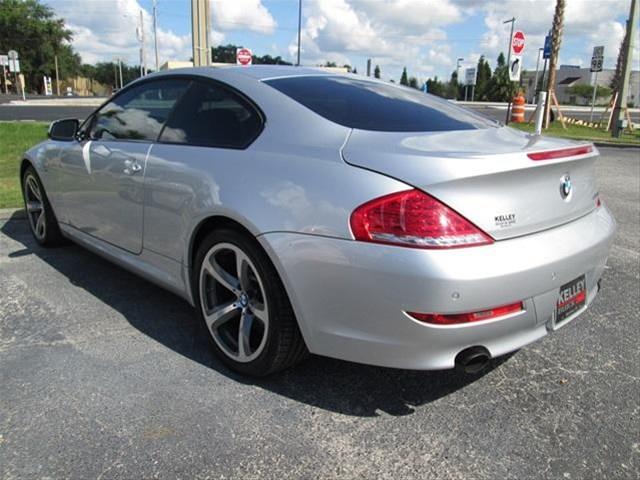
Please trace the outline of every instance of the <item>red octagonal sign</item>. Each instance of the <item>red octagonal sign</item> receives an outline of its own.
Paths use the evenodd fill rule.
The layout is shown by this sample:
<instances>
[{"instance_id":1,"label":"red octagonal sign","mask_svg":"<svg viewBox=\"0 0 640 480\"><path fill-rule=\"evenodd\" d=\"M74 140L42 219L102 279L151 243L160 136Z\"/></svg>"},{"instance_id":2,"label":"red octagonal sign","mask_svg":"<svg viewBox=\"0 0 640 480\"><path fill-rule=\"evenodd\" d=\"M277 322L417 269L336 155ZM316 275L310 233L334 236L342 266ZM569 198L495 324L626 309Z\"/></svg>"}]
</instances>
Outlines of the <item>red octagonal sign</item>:
<instances>
[{"instance_id":1,"label":"red octagonal sign","mask_svg":"<svg viewBox=\"0 0 640 480\"><path fill-rule=\"evenodd\" d=\"M520 55L523 51L525 47L525 34L521 31L516 31L513 36L511 45L512 51L514 55Z\"/></svg>"},{"instance_id":2,"label":"red octagonal sign","mask_svg":"<svg viewBox=\"0 0 640 480\"><path fill-rule=\"evenodd\" d=\"M246 48L238 48L236 54L237 64L245 66L250 65L251 65L252 61L252 53L250 49Z\"/></svg>"}]
</instances>

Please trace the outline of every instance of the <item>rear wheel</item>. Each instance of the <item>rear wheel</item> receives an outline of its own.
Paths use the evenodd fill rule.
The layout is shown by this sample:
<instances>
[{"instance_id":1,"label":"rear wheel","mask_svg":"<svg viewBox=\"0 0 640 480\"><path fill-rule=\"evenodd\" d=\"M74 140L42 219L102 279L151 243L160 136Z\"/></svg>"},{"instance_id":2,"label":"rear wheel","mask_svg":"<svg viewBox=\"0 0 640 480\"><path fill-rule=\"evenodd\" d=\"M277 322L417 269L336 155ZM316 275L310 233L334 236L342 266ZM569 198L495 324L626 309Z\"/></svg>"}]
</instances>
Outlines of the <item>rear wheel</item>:
<instances>
[{"instance_id":1,"label":"rear wheel","mask_svg":"<svg viewBox=\"0 0 640 480\"><path fill-rule=\"evenodd\" d=\"M23 193L25 208L31 231L36 241L43 246L54 246L63 243L64 239L61 233L56 219L43 186L34 168L30 165L25 171L22 180Z\"/></svg>"},{"instance_id":2,"label":"rear wheel","mask_svg":"<svg viewBox=\"0 0 640 480\"><path fill-rule=\"evenodd\" d=\"M228 366L241 373L256 376L263 376L291 366L305 357L307 351L285 290L275 269L255 240L235 230L221 229L213 232L204 239L198 251L193 271L194 294L200 316L211 338L215 352Z\"/></svg>"}]
</instances>

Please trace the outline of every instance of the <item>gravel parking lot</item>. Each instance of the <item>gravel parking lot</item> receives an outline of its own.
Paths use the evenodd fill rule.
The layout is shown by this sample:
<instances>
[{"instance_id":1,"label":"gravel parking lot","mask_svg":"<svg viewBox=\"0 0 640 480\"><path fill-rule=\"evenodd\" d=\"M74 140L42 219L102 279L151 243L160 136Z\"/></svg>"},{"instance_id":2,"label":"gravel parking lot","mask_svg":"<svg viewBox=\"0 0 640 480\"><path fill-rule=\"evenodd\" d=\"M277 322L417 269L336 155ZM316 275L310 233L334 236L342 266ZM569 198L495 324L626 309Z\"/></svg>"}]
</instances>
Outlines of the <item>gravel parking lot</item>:
<instances>
[{"instance_id":1,"label":"gravel parking lot","mask_svg":"<svg viewBox=\"0 0 640 480\"><path fill-rule=\"evenodd\" d=\"M293 370L257 382L230 373L211 353L187 303L73 245L46 251L33 242L24 219L0 220L0 478L387 478L391 479L546 478L640 478L640 352L639 346L640 150L603 149L598 172L602 195L620 225L601 291L591 310L569 326L506 359L496 360L486 372L473 376L450 372L418 372L376 368L316 357Z\"/></svg>"}]
</instances>

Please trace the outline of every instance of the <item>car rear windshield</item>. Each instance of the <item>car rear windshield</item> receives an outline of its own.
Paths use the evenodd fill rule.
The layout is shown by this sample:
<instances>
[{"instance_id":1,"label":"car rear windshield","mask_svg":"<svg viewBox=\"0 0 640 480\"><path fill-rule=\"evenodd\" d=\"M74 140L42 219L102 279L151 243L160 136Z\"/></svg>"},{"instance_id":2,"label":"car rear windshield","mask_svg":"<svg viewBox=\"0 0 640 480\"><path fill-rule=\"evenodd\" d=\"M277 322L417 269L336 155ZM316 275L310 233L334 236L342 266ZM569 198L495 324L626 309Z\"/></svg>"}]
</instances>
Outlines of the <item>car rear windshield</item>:
<instances>
[{"instance_id":1,"label":"car rear windshield","mask_svg":"<svg viewBox=\"0 0 640 480\"><path fill-rule=\"evenodd\" d=\"M417 90L382 83L339 76L323 75L325 76L303 76L272 79L264 82L325 118L346 127L366 130L404 132L429 132L480 129L498 125L495 122L437 97Z\"/></svg>"}]
</instances>

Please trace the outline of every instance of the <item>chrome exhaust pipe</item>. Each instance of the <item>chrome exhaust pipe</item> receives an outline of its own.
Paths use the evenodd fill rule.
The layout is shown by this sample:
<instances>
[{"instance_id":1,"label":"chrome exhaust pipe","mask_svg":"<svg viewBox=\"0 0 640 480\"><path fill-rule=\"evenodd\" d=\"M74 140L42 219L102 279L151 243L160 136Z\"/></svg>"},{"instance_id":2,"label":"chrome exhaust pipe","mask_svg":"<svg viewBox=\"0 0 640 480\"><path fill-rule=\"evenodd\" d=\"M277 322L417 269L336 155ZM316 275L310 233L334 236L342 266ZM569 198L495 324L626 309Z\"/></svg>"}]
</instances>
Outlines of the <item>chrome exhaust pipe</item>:
<instances>
[{"instance_id":1,"label":"chrome exhaust pipe","mask_svg":"<svg viewBox=\"0 0 640 480\"><path fill-rule=\"evenodd\" d=\"M485 347L479 346L474 346L463 350L456 355L455 364L457 369L466 373L471 374L477 373L483 369L487 365L491 358L489 351Z\"/></svg>"}]
</instances>

